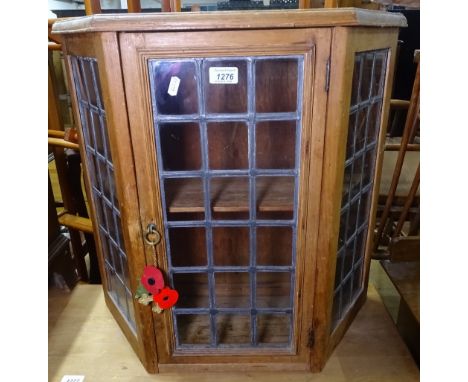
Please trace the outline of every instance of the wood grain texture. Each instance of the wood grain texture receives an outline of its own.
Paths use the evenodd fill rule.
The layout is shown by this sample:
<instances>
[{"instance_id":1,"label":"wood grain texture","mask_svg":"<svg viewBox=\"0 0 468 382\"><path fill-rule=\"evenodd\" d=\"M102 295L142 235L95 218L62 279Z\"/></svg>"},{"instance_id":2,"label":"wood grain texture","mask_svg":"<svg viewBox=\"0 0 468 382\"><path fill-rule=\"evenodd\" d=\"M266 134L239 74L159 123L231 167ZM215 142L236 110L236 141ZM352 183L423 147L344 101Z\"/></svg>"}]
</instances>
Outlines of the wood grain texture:
<instances>
[{"instance_id":1,"label":"wood grain texture","mask_svg":"<svg viewBox=\"0 0 468 382\"><path fill-rule=\"evenodd\" d=\"M293 380L297 382L343 382L360 381L415 382L419 380L419 372L380 299L374 288L370 287L367 301L342 341L321 373L312 375L307 372L297 372L279 371L278 367L287 368L288 364L278 365L259 365L246 368L231 364L217 366L222 374L213 372L213 365L187 366L167 365L160 368L162 373L156 377L147 373L116 324L114 319L105 306L102 289L98 286L86 285L79 285L70 293L49 289L49 343L48 350L49 380L58 382L64 374L85 375L87 379L97 382L115 381L120 382L136 381L143 382L149 381L173 382L182 380L189 382L205 381L248 382L252 381L269 382L284 382Z\"/></svg>"},{"instance_id":2,"label":"wood grain texture","mask_svg":"<svg viewBox=\"0 0 468 382\"><path fill-rule=\"evenodd\" d=\"M127 0L127 8L129 13L140 13L141 11L141 1L139 0Z\"/></svg>"},{"instance_id":3,"label":"wood grain texture","mask_svg":"<svg viewBox=\"0 0 468 382\"><path fill-rule=\"evenodd\" d=\"M97 15L56 22L52 28L52 33L102 32L107 31L178 31L201 30L252 29L283 29L317 27L350 26L403 27L407 26L405 18L400 14L352 8L341 8L332 10L325 9L254 11L231 11L190 13L178 12L150 14Z\"/></svg>"},{"instance_id":4,"label":"wood grain texture","mask_svg":"<svg viewBox=\"0 0 468 382\"><path fill-rule=\"evenodd\" d=\"M59 223L70 228L89 233L93 233L93 228L91 220L89 218L85 218L67 213L66 213L58 217L58 219Z\"/></svg>"},{"instance_id":5,"label":"wood grain texture","mask_svg":"<svg viewBox=\"0 0 468 382\"><path fill-rule=\"evenodd\" d=\"M89 15L98 14L102 12L100 1L101 0L84 0L85 10L86 15Z\"/></svg>"},{"instance_id":6,"label":"wood grain texture","mask_svg":"<svg viewBox=\"0 0 468 382\"><path fill-rule=\"evenodd\" d=\"M249 212L249 187L248 178L234 177L232 178L213 178L211 182L211 208L213 212ZM294 189L293 177L259 177L256 182L257 192L257 210L261 212L293 211ZM200 179L196 178L184 178L166 182L166 193L168 200L168 210L171 213L196 212L204 212L204 200L202 184Z\"/></svg>"}]
</instances>

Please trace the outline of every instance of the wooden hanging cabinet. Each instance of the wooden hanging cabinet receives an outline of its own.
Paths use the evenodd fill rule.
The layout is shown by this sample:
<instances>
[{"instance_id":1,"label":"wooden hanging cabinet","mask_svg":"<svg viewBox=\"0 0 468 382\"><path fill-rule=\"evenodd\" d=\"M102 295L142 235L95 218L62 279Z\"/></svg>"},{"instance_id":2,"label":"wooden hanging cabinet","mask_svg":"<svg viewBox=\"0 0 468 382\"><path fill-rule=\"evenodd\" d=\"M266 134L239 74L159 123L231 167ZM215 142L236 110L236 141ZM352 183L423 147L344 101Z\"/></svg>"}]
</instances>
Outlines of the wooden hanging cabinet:
<instances>
[{"instance_id":1,"label":"wooden hanging cabinet","mask_svg":"<svg viewBox=\"0 0 468 382\"><path fill-rule=\"evenodd\" d=\"M61 34L74 110L80 126L80 142L99 253L105 298L109 308L148 372L162 372L187 368L205 370L250 369L320 371L366 299L376 202L399 28L407 25L401 14L351 9L327 10L100 15L56 22L52 32ZM145 265L154 263L163 270L166 283L179 292L180 298L175 307L156 314L133 298Z\"/></svg>"}]
</instances>

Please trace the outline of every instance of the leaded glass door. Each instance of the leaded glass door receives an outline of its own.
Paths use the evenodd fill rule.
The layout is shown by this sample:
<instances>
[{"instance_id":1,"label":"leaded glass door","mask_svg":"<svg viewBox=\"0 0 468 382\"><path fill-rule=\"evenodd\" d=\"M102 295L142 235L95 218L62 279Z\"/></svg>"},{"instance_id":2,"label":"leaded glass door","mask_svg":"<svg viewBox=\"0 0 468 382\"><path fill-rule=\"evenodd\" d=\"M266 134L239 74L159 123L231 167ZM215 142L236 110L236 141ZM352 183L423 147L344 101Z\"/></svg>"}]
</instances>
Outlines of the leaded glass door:
<instances>
[{"instance_id":1,"label":"leaded glass door","mask_svg":"<svg viewBox=\"0 0 468 382\"><path fill-rule=\"evenodd\" d=\"M282 56L260 56L174 59L152 59L148 61L154 121L154 128L164 224L169 284L179 292L179 302L172 310L176 350L207 348L273 348L290 349L292 344L296 263L296 238L298 209L303 71L303 55L286 55Z\"/></svg>"}]
</instances>

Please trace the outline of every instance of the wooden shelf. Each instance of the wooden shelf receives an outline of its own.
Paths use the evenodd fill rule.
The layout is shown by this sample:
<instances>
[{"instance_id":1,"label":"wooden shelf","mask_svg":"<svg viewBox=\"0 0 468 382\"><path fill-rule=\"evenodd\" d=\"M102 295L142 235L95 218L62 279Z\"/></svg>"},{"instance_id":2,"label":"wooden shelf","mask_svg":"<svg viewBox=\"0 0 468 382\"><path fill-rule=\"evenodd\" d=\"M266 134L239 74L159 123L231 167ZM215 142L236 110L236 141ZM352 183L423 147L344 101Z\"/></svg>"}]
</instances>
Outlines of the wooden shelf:
<instances>
[{"instance_id":1,"label":"wooden shelf","mask_svg":"<svg viewBox=\"0 0 468 382\"><path fill-rule=\"evenodd\" d=\"M249 185L247 177L237 177L235 178L215 178L211 180L211 207L213 212L249 212ZM293 177L268 177L256 177L257 210L264 212L289 212L293 210L294 192L294 181ZM167 181L166 188L166 195L168 202L168 209L170 213L204 212L204 203L202 179L198 178L185 178L181 179L174 179Z\"/></svg>"}]
</instances>

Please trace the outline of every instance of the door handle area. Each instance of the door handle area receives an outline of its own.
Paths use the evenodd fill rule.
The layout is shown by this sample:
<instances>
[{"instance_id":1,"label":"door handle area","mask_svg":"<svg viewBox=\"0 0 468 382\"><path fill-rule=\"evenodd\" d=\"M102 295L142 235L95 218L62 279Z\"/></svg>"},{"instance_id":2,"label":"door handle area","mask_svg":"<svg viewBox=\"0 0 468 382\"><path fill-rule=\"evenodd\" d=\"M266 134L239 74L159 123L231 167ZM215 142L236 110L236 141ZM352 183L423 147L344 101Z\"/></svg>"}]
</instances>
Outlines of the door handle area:
<instances>
[{"instance_id":1,"label":"door handle area","mask_svg":"<svg viewBox=\"0 0 468 382\"><path fill-rule=\"evenodd\" d=\"M146 231L144 237L145 242L149 245L154 246L155 246L160 243L162 237L154 223L149 223L146 228Z\"/></svg>"}]
</instances>

